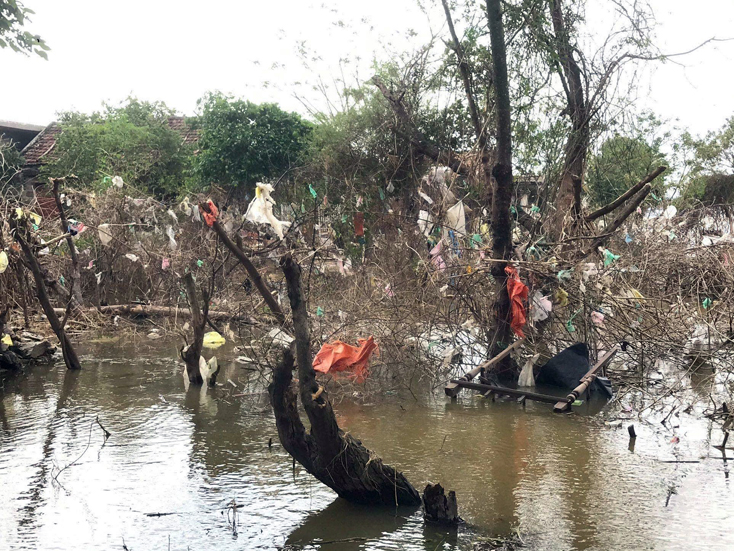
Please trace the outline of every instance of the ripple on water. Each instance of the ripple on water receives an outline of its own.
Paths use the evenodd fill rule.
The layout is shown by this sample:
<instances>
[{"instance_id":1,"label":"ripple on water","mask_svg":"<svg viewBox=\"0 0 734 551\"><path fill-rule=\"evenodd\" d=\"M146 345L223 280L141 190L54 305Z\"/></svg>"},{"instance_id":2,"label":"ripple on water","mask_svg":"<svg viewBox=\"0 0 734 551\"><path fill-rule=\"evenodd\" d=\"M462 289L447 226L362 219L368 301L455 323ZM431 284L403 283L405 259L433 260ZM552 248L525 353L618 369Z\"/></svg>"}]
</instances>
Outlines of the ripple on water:
<instances>
[{"instance_id":1,"label":"ripple on water","mask_svg":"<svg viewBox=\"0 0 734 551\"><path fill-rule=\"evenodd\" d=\"M344 400L336 408L341 425L405 473L419 487L432 480L458 492L461 513L471 526L454 534L423 525L419 512L358 507L334 498L335 494L298 468L280 446L265 396L231 397L228 385L215 391L184 390L174 345L140 343L134 346L101 346L83 357L84 371L70 374L60 366L40 368L4 383L0 414L0 533L11 535L2 542L10 549L120 549L123 538L130 549L168 549L169 536L172 549L270 549L287 544L313 549L337 549L322 542L340 540L339 549L406 549L467 548L476 533L505 534L520 526L531 549L690 549L705 541L709 549L734 548L734 536L727 529L734 510L726 463L713 459L697 464L663 464L657 460L712 455L703 424L681 415L681 445L670 445L670 436L642 425L634 454L627 449L626 430L611 430L580 416L556 417L539 404L492 403L467 397L452 405L439 399L420 404L393 396L366 406ZM254 388L243 371L229 366L226 373L240 388ZM104 446L96 416L113 435ZM235 536L229 505L238 504ZM52 476L75 459L77 463L65 469L54 483Z\"/></svg>"}]
</instances>

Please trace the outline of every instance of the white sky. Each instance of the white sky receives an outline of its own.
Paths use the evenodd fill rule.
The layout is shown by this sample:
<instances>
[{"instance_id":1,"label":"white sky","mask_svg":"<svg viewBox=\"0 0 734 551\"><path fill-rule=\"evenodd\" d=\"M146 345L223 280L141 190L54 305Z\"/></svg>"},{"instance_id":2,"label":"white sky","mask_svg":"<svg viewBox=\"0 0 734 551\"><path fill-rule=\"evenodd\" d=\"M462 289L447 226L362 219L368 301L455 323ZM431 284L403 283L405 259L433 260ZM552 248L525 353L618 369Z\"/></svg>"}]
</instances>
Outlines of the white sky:
<instances>
[{"instance_id":1,"label":"white sky","mask_svg":"<svg viewBox=\"0 0 734 551\"><path fill-rule=\"evenodd\" d=\"M0 49L0 65L4 77L0 89L0 119L39 124L49 123L58 111L75 109L88 112L100 108L102 101L119 102L130 94L146 100L162 100L183 114L194 114L197 100L207 91L220 90L257 102L276 101L289 110L305 111L292 92L309 93L302 85L296 88L292 84L320 77L328 83L337 73L339 59L349 60L346 72L359 68L360 77L369 78L372 58L385 59L390 51L421 44L431 31L444 30L440 11L429 19L419 10L416 0L327 1L238 1L214 0L193 2L186 0L26 0L26 5L37 12L28 30L43 36L51 48L48 61ZM718 128L734 111L734 41L711 45L678 61L686 66L669 63L655 66L642 81L642 101L666 119L678 119L678 124L699 133ZM686 50L712 36L734 37L734 0L652 0L659 23L658 42L665 54ZM302 40L323 59L314 65L318 73L305 69L296 53L296 43ZM411 28L419 35L409 44L404 35ZM347 27L335 24L341 19Z\"/></svg>"}]
</instances>

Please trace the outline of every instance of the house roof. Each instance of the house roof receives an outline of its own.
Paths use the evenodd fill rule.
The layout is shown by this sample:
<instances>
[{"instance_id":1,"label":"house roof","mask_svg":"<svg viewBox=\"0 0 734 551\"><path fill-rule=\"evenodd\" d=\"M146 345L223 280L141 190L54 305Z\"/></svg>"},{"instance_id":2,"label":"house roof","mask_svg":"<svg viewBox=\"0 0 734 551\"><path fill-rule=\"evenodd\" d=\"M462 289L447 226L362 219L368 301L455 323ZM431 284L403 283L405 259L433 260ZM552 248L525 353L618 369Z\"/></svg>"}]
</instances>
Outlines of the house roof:
<instances>
[{"instance_id":1,"label":"house roof","mask_svg":"<svg viewBox=\"0 0 734 551\"><path fill-rule=\"evenodd\" d=\"M52 153L56 144L56 138L61 132L61 128L56 122L52 122L39 133L21 152L25 160L26 165L39 165L53 159Z\"/></svg>"},{"instance_id":2,"label":"house roof","mask_svg":"<svg viewBox=\"0 0 734 551\"><path fill-rule=\"evenodd\" d=\"M62 133L62 129L57 122L53 122L41 130L39 134L21 151L25 159L26 165L41 165L53 160L56 158L55 146L58 135ZM189 144L197 142L199 138L199 131L190 127L186 122L185 118L180 116L173 116L168 119L169 127L180 134L184 143Z\"/></svg>"}]
</instances>

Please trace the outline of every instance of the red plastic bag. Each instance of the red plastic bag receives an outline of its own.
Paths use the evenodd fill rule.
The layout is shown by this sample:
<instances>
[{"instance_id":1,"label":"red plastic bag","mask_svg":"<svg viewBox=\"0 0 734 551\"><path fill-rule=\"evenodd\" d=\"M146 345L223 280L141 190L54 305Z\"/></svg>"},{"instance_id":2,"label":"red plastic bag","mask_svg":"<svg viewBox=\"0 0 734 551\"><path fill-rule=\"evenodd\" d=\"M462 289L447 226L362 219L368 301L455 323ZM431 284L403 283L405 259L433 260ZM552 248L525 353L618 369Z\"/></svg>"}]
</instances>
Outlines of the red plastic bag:
<instances>
[{"instance_id":1,"label":"red plastic bag","mask_svg":"<svg viewBox=\"0 0 734 551\"><path fill-rule=\"evenodd\" d=\"M359 237L364 236L364 212L356 212L354 218L355 236Z\"/></svg>"},{"instance_id":2,"label":"red plastic bag","mask_svg":"<svg viewBox=\"0 0 734 551\"><path fill-rule=\"evenodd\" d=\"M208 227L212 227L213 223L217 221L218 213L219 215L218 209L212 200L208 200L207 204L210 210L209 214L200 207L200 211Z\"/></svg>"},{"instance_id":3,"label":"red plastic bag","mask_svg":"<svg viewBox=\"0 0 734 551\"><path fill-rule=\"evenodd\" d=\"M379 350L372 335L367 339L359 339L359 346L357 347L338 341L324 344L313 361L314 370L322 373L350 371L358 383L363 383L368 373L368 364L371 354L376 351L379 356Z\"/></svg>"},{"instance_id":4,"label":"red plastic bag","mask_svg":"<svg viewBox=\"0 0 734 551\"><path fill-rule=\"evenodd\" d=\"M511 327L513 331L518 337L523 338L524 336L522 329L526 323L526 309L524 303L528 297L528 287L521 282L516 269L509 264L505 269L507 276L507 289L511 305Z\"/></svg>"}]
</instances>

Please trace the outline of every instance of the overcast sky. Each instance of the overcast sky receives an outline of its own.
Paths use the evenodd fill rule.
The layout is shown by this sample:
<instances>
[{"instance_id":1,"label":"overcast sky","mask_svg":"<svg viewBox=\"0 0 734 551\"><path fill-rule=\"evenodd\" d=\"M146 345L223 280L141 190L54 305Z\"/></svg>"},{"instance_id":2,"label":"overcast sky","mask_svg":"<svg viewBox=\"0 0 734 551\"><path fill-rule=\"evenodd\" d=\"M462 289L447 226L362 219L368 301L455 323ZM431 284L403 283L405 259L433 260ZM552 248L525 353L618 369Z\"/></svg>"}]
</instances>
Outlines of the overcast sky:
<instances>
[{"instance_id":1,"label":"overcast sky","mask_svg":"<svg viewBox=\"0 0 734 551\"><path fill-rule=\"evenodd\" d=\"M431 32L445 32L440 14L427 17L418 7L416 0L326 1L269 1L105 0L25 0L26 5L37 12L28 30L43 36L51 48L48 61L0 49L3 80L0 90L0 119L39 124L51 122L58 111L73 109L87 111L98 109L103 101L119 102L129 95L148 100L161 100L186 115L194 114L197 100L207 91L220 90L257 102L276 101L289 110L305 111L292 92L308 95L304 82L320 78L328 84L338 73L340 59L347 60L345 72L359 71L361 78L369 78L371 59L385 59L390 52L419 45ZM734 41L710 45L689 56L677 59L678 63L657 64L642 80L642 101L666 119L678 119L678 124L699 133L718 128L734 111ZM652 0L659 23L658 44L665 53L684 51L710 37L734 37L734 0ZM322 59L305 68L295 49L301 40ZM411 43L405 36L409 28L418 33Z\"/></svg>"}]
</instances>

